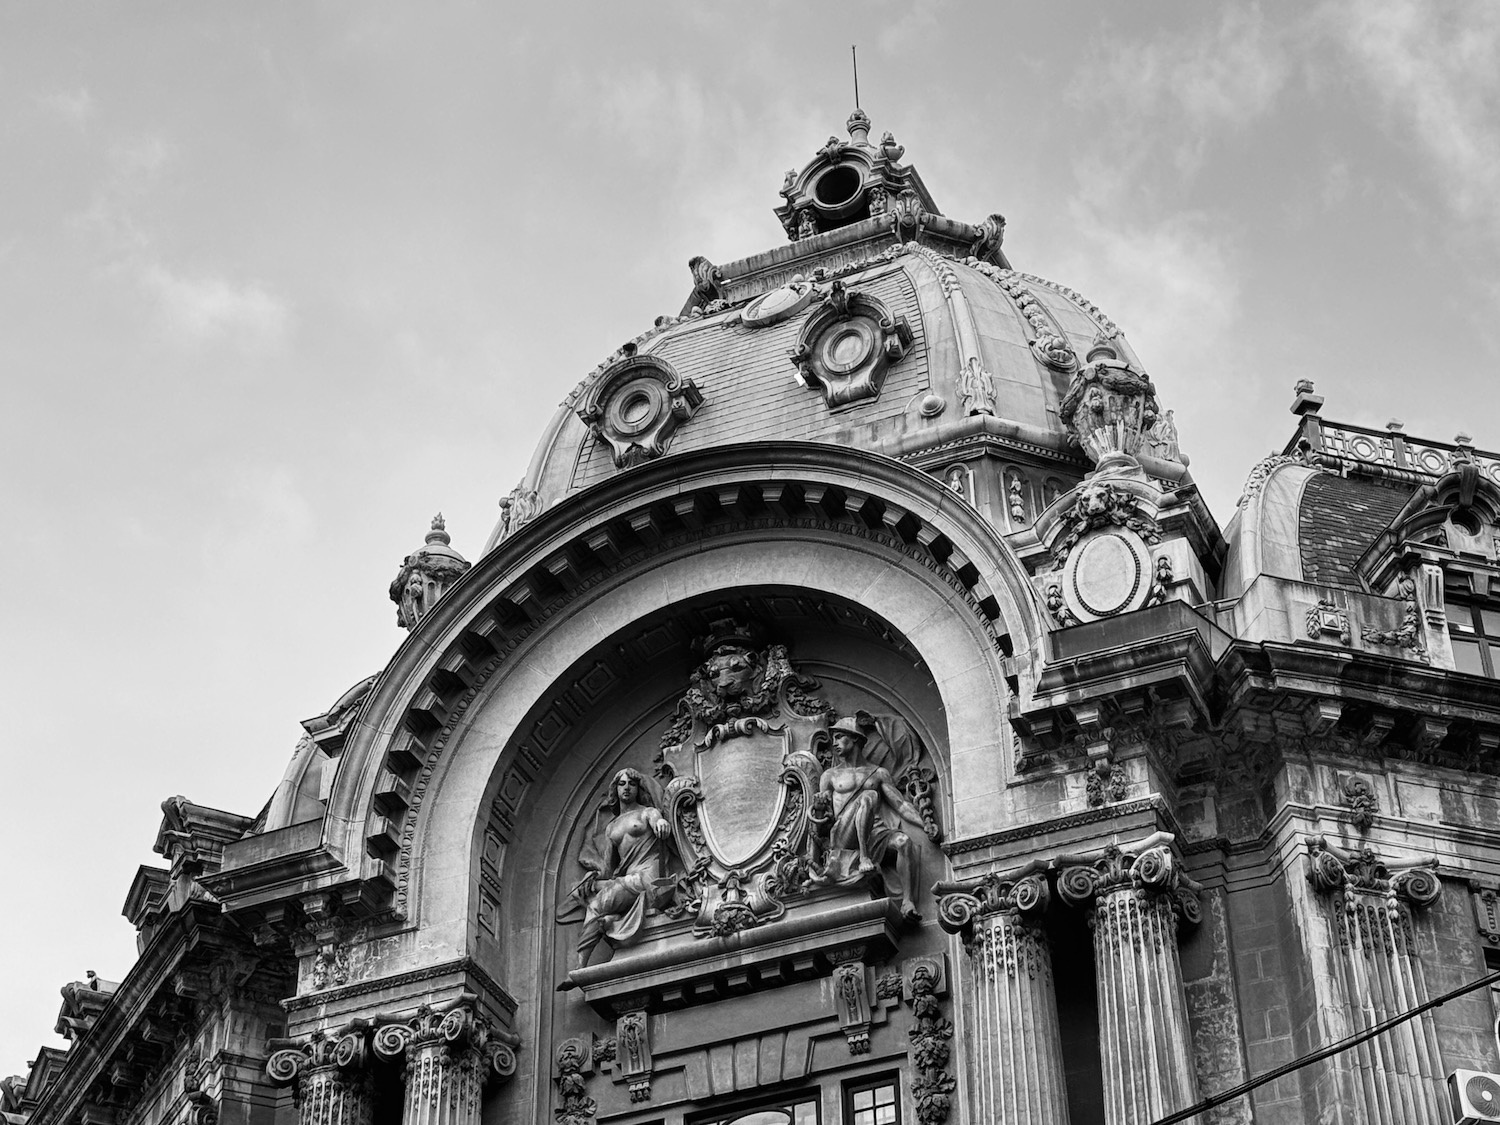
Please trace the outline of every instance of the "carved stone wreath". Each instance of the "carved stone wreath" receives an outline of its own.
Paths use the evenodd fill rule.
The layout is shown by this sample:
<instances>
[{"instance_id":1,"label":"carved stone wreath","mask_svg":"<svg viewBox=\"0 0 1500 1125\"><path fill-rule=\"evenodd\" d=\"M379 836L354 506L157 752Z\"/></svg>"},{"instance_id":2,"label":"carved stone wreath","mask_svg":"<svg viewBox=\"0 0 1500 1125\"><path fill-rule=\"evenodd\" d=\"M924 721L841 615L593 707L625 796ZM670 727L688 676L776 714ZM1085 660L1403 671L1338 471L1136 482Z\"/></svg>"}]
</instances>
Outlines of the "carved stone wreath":
<instances>
[{"instance_id":1,"label":"carved stone wreath","mask_svg":"<svg viewBox=\"0 0 1500 1125\"><path fill-rule=\"evenodd\" d=\"M830 409L878 397L888 368L903 357L915 337L904 317L893 317L881 302L866 294L849 290L835 280L822 306L809 317L790 356L804 384L820 388Z\"/></svg>"},{"instance_id":2,"label":"carved stone wreath","mask_svg":"<svg viewBox=\"0 0 1500 1125\"><path fill-rule=\"evenodd\" d=\"M609 446L616 467L625 468L664 454L678 426L693 415L704 399L694 381L678 374L666 361L654 356L630 355L604 371L583 396L575 411L600 441Z\"/></svg>"}]
</instances>

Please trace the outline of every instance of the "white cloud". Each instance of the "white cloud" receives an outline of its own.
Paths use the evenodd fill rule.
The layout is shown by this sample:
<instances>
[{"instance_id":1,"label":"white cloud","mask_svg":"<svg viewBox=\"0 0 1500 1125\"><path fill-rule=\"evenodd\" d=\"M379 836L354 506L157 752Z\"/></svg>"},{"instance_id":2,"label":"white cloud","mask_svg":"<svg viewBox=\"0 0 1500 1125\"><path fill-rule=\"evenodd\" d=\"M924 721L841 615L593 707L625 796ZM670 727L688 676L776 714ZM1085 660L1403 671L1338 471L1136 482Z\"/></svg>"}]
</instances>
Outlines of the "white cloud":
<instances>
[{"instance_id":1,"label":"white cloud","mask_svg":"<svg viewBox=\"0 0 1500 1125\"><path fill-rule=\"evenodd\" d=\"M1218 25L1136 43L1109 36L1096 50L1097 59L1083 67L1070 92L1073 100L1104 116L1119 149L1133 163L1142 163L1157 146L1170 145L1172 162L1179 172L1192 173L1201 165L1206 144L1223 130L1245 127L1269 112L1286 83L1291 67L1280 36L1267 29L1258 7L1231 7Z\"/></svg>"},{"instance_id":2,"label":"white cloud","mask_svg":"<svg viewBox=\"0 0 1500 1125\"><path fill-rule=\"evenodd\" d=\"M253 281L236 283L218 276L187 277L172 271L157 261L140 265L140 282L153 297L162 327L177 342L190 346L219 341L231 341L254 351L278 347L286 335L290 317L285 303Z\"/></svg>"},{"instance_id":3,"label":"white cloud","mask_svg":"<svg viewBox=\"0 0 1500 1125\"><path fill-rule=\"evenodd\" d=\"M934 35L940 31L939 15L946 4L945 0L914 0L899 18L888 22L882 21L883 26L877 38L877 47L883 55L899 55L908 50L914 38Z\"/></svg>"},{"instance_id":4,"label":"white cloud","mask_svg":"<svg viewBox=\"0 0 1500 1125\"><path fill-rule=\"evenodd\" d=\"M1493 235L1500 236L1500 113L1500 5L1445 4L1395 0L1379 4L1336 2L1322 8L1320 17L1329 34L1353 57L1364 79L1389 114L1403 123L1434 164L1435 177L1456 214L1486 223Z\"/></svg>"},{"instance_id":5,"label":"white cloud","mask_svg":"<svg viewBox=\"0 0 1500 1125\"><path fill-rule=\"evenodd\" d=\"M1082 203L1072 209L1078 240L1072 259L1062 258L1058 272L1099 304L1110 317L1128 329L1128 337L1152 341L1149 353L1140 356L1147 369L1195 375L1212 368L1240 311L1239 267L1232 243L1216 232L1213 220L1204 214L1179 213L1155 224L1130 223L1115 218L1105 219Z\"/></svg>"},{"instance_id":6,"label":"white cloud","mask_svg":"<svg viewBox=\"0 0 1500 1125\"><path fill-rule=\"evenodd\" d=\"M703 136L708 123L709 109L705 92L690 73L683 71L668 75L657 69L632 64L608 70L583 71L575 68L559 74L557 88L562 100L577 106L576 120L589 122L589 128L612 140L627 140L639 153L676 152L681 146Z\"/></svg>"},{"instance_id":7,"label":"white cloud","mask_svg":"<svg viewBox=\"0 0 1500 1125\"><path fill-rule=\"evenodd\" d=\"M90 92L85 86L73 91L62 91L38 96L37 100L43 107L59 116L66 122L76 128L82 129L92 117L95 111L95 105Z\"/></svg>"}]
</instances>

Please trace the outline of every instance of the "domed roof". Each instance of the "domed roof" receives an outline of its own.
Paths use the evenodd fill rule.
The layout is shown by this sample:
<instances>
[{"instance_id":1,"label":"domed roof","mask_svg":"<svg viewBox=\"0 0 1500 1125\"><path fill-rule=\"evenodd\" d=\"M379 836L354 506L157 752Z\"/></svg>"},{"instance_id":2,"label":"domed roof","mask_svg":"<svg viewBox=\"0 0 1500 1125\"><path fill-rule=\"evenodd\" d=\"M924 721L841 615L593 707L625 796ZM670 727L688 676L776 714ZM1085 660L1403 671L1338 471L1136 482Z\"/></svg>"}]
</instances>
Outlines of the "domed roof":
<instances>
[{"instance_id":1,"label":"domed roof","mask_svg":"<svg viewBox=\"0 0 1500 1125\"><path fill-rule=\"evenodd\" d=\"M850 119L850 144L829 140L800 173L788 172L778 213L788 228L790 244L717 266L698 256L692 259L693 290L680 316L658 318L656 325L615 352L568 395L540 442L526 477L509 499L487 551L537 511L654 457L773 439L851 445L897 457L911 457L965 435L985 431L1088 467L1066 423L1071 411L1064 400L1079 370L1097 359L1139 372L1140 364L1112 321L1080 293L1011 267L1001 250L1005 220L996 214L974 225L942 216L889 133L879 147L867 143L869 121L859 112ZM824 186L831 175L842 186L838 193ZM816 211L816 219L801 223L795 216ZM838 194L837 208L821 206Z\"/></svg>"}]
</instances>

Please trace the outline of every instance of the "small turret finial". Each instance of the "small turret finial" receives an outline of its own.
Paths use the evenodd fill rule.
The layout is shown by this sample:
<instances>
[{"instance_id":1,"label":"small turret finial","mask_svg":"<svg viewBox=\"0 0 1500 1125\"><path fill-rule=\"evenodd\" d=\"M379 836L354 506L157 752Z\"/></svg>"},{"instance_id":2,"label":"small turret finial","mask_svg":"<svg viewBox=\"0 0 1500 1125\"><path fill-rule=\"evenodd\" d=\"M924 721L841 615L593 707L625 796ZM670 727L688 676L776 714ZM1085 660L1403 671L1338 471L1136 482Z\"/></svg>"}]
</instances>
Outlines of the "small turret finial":
<instances>
[{"instance_id":1,"label":"small turret finial","mask_svg":"<svg viewBox=\"0 0 1500 1125\"><path fill-rule=\"evenodd\" d=\"M427 543L439 542L445 545L451 543L451 538L447 532L444 518L441 511L434 516L431 522L431 529L424 538Z\"/></svg>"}]
</instances>

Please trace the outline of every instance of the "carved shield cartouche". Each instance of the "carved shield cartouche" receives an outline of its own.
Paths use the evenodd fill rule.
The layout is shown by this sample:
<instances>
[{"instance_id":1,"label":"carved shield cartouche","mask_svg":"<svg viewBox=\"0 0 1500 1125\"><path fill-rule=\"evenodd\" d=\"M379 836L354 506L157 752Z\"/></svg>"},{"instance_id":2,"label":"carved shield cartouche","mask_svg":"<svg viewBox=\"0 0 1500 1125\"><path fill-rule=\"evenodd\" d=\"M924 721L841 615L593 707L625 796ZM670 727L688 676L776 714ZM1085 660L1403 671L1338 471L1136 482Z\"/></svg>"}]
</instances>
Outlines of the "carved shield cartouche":
<instances>
[{"instance_id":1,"label":"carved shield cartouche","mask_svg":"<svg viewBox=\"0 0 1500 1125\"><path fill-rule=\"evenodd\" d=\"M686 872L675 895L675 909L692 915L699 935L732 933L780 917L787 909L783 898L806 882L797 874L808 829L807 813L822 768L809 749L814 734L828 725L828 707L813 693L817 683L793 671L783 646L756 647L746 628L726 619L701 645L707 659L696 671L661 748L659 773L669 779L663 805Z\"/></svg>"},{"instance_id":2,"label":"carved shield cartouche","mask_svg":"<svg viewBox=\"0 0 1500 1125\"><path fill-rule=\"evenodd\" d=\"M754 860L769 846L786 802L786 787L780 779L790 750L787 726L756 720L746 723L752 729L694 749L694 768L702 795L699 812L706 844L716 859L728 867L740 867Z\"/></svg>"}]
</instances>

